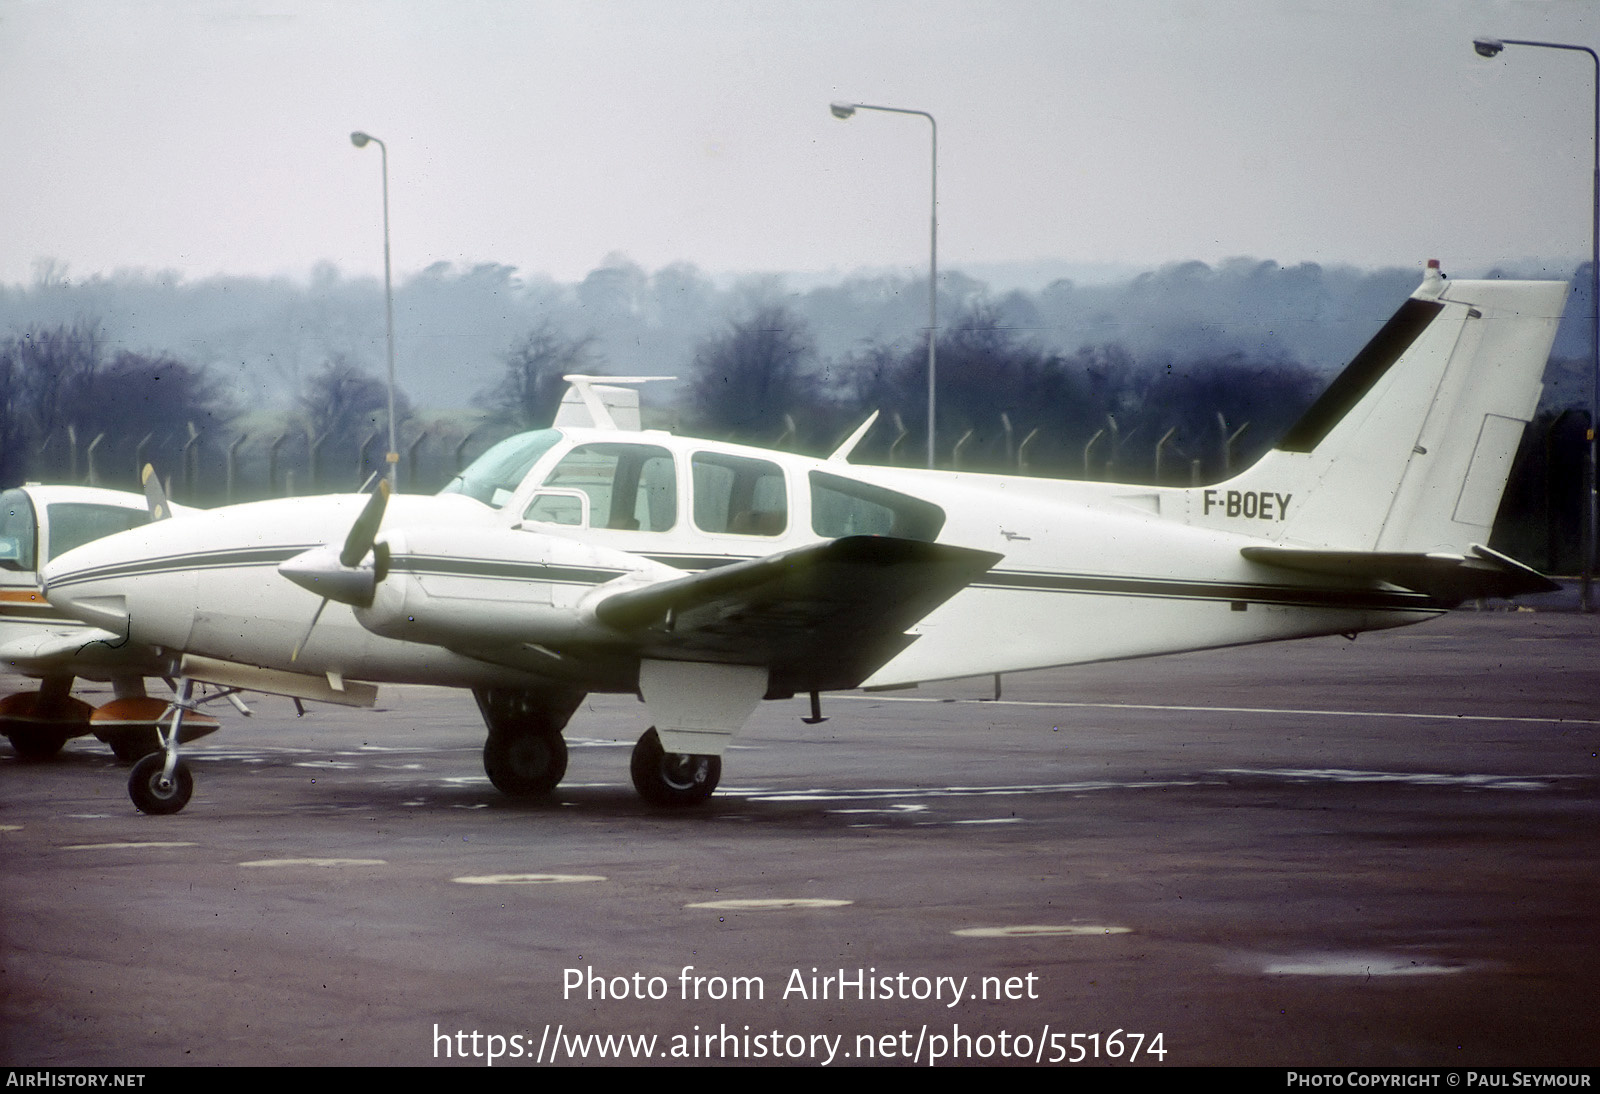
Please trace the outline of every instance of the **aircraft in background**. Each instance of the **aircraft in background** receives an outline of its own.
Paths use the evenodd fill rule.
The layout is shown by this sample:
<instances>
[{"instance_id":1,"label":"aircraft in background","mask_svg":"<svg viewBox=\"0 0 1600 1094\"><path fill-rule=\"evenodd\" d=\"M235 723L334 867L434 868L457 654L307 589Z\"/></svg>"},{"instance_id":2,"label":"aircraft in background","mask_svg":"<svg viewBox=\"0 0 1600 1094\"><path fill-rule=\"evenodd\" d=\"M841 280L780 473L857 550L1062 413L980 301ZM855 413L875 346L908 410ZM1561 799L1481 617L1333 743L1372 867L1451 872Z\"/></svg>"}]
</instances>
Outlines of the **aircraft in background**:
<instances>
[{"instance_id":1,"label":"aircraft in background","mask_svg":"<svg viewBox=\"0 0 1600 1094\"><path fill-rule=\"evenodd\" d=\"M165 673L168 659L119 635L86 625L49 605L39 588L37 571L52 558L93 540L146 524L152 519L152 496L96 488L31 484L0 492L0 666L40 680L39 689L0 696L0 731L22 759L45 759L55 755L70 738L92 734L109 745L120 760L132 761L161 747L156 725L169 711L168 702L147 696L144 679ZM112 683L114 699L97 707L72 696L73 684L80 678ZM188 740L217 727L215 720L203 715L191 721L184 734Z\"/></svg>"},{"instance_id":2,"label":"aircraft in background","mask_svg":"<svg viewBox=\"0 0 1600 1094\"><path fill-rule=\"evenodd\" d=\"M596 404L595 429L557 428L513 437L490 450L437 498L340 496L238 505L108 537L54 560L43 575L52 606L165 653L181 688L165 751L135 766L129 792L145 812L181 810L193 785L177 749L193 683L362 697L374 682L409 682L471 687L488 728L484 767L497 788L512 794L549 794L566 771L562 728L587 692L638 693L655 723L636 743L630 768L635 787L649 802L690 805L713 793L726 747L760 701L809 693L816 719L821 691L912 686L920 682L1398 626L1425 620L1467 599L1551 589L1548 579L1485 546L1523 426L1531 418L1567 289L1563 282L1446 281L1432 263L1422 284L1269 454L1237 477L1211 487L1175 488L851 465L847 459L871 420L826 460L616 426L593 392L598 378L575 378L578 396Z\"/></svg>"}]
</instances>

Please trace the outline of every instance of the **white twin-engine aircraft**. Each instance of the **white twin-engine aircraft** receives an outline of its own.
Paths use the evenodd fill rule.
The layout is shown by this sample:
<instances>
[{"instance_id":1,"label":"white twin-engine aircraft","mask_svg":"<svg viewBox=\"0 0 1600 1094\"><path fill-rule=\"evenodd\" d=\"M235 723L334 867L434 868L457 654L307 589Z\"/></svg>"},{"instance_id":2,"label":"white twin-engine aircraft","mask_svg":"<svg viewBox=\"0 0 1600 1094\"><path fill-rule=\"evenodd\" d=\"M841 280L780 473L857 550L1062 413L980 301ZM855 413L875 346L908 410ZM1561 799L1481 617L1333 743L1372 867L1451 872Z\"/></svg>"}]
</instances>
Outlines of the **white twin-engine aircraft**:
<instances>
[{"instance_id":1,"label":"white twin-engine aircraft","mask_svg":"<svg viewBox=\"0 0 1600 1094\"><path fill-rule=\"evenodd\" d=\"M1543 576L1485 547L1523 426L1532 415L1567 289L1562 282L1446 281L1432 267L1421 286L1269 454L1242 475L1213 487L1169 488L851 465L846 460L866 425L827 460L616 427L587 377L575 379L600 428L557 428L513 437L490 450L438 497L339 496L271 501L198 513L96 541L57 559L44 571L49 602L88 623L163 652L181 686L166 749L136 766L129 789L147 813L182 809L193 784L176 751L193 681L321 699L371 702L378 681L471 687L488 727L484 764L495 786L511 794L548 794L565 774L564 725L587 692L638 693L655 723L633 749L631 776L642 797L663 805L702 802L718 785L722 753L760 701L810 693L842 689L907 687L919 682L1397 626L1424 620L1467 599L1553 588Z\"/></svg>"}]
</instances>

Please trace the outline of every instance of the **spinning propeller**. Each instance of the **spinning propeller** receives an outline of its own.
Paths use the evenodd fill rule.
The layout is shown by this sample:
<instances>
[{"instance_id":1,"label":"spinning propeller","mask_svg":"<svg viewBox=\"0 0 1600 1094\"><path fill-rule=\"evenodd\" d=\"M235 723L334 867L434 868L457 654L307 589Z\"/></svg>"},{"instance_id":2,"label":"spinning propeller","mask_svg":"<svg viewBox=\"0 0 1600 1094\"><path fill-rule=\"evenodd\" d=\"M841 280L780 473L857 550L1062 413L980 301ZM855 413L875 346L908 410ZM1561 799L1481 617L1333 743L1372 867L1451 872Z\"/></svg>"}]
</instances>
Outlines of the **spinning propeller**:
<instances>
[{"instance_id":1,"label":"spinning propeller","mask_svg":"<svg viewBox=\"0 0 1600 1094\"><path fill-rule=\"evenodd\" d=\"M351 528L342 547L337 549L331 544L313 548L284 561L277 569L282 576L322 598L304 634L292 652L290 660L294 661L305 647L328 601L333 600L355 607L371 606L379 577L376 536L383 518L390 492L388 481L380 481L377 490L372 494Z\"/></svg>"}]
</instances>

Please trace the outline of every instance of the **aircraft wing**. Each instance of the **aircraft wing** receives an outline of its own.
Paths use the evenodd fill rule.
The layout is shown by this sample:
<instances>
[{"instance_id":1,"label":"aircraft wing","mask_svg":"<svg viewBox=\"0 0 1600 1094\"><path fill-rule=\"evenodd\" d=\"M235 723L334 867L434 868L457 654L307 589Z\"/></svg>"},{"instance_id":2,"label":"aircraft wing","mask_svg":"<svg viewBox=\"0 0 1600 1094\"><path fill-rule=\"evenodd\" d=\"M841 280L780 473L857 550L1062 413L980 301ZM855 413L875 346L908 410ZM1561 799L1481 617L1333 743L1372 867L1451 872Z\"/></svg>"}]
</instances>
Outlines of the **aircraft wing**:
<instances>
[{"instance_id":1,"label":"aircraft wing","mask_svg":"<svg viewBox=\"0 0 1600 1094\"><path fill-rule=\"evenodd\" d=\"M1531 593L1555 591L1561 586L1521 563L1481 545L1472 545L1470 554L1342 551L1276 546L1251 546L1242 548L1242 555L1250 560L1295 571L1330 576L1381 581L1427 595L1450 606L1471 599L1488 597L1505 598Z\"/></svg>"},{"instance_id":2,"label":"aircraft wing","mask_svg":"<svg viewBox=\"0 0 1600 1094\"><path fill-rule=\"evenodd\" d=\"M98 628L82 627L56 629L46 628L0 644L0 664L36 675L72 670L78 666L108 667L125 665L130 670L142 667L149 658L147 651L138 647L129 648L126 638Z\"/></svg>"},{"instance_id":3,"label":"aircraft wing","mask_svg":"<svg viewBox=\"0 0 1600 1094\"><path fill-rule=\"evenodd\" d=\"M597 619L615 629L637 634L643 656L655 659L768 665L771 695L813 691L853 688L915 639L904 632L992 567L1002 556L989 552L889 537L858 536L833 540L611 594L594 606Z\"/></svg>"}]
</instances>

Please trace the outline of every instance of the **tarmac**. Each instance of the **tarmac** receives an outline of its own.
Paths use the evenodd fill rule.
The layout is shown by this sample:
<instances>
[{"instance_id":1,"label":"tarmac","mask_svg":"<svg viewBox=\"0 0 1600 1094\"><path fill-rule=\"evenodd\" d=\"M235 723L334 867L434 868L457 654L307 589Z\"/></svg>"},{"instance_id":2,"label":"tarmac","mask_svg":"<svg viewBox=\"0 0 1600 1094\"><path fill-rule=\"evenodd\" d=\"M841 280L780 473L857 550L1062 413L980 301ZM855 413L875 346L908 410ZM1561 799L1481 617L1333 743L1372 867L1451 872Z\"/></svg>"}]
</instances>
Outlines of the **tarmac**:
<instances>
[{"instance_id":1,"label":"tarmac","mask_svg":"<svg viewBox=\"0 0 1600 1094\"><path fill-rule=\"evenodd\" d=\"M627 781L629 748L648 723L632 697L591 697L569 725L569 777L551 801L532 804L499 796L481 771L482 727L469 695L435 688L383 688L376 712L317 707L300 719L288 701L261 697L248 721L222 706L223 731L186 749L197 789L184 813L145 817L126 798L126 769L92 738L72 742L55 762L23 764L0 746L0 1062L31 1067L249 1064L525 1066L610 1063L1411 1066L1593 1066L1600 1055L1600 869L1600 619L1570 612L1458 612L1407 630L1016 675L956 682L897 693L824 697L825 724L803 725L804 701L765 704L725 760L722 788L706 807L681 812L644 806Z\"/></svg>"}]
</instances>

